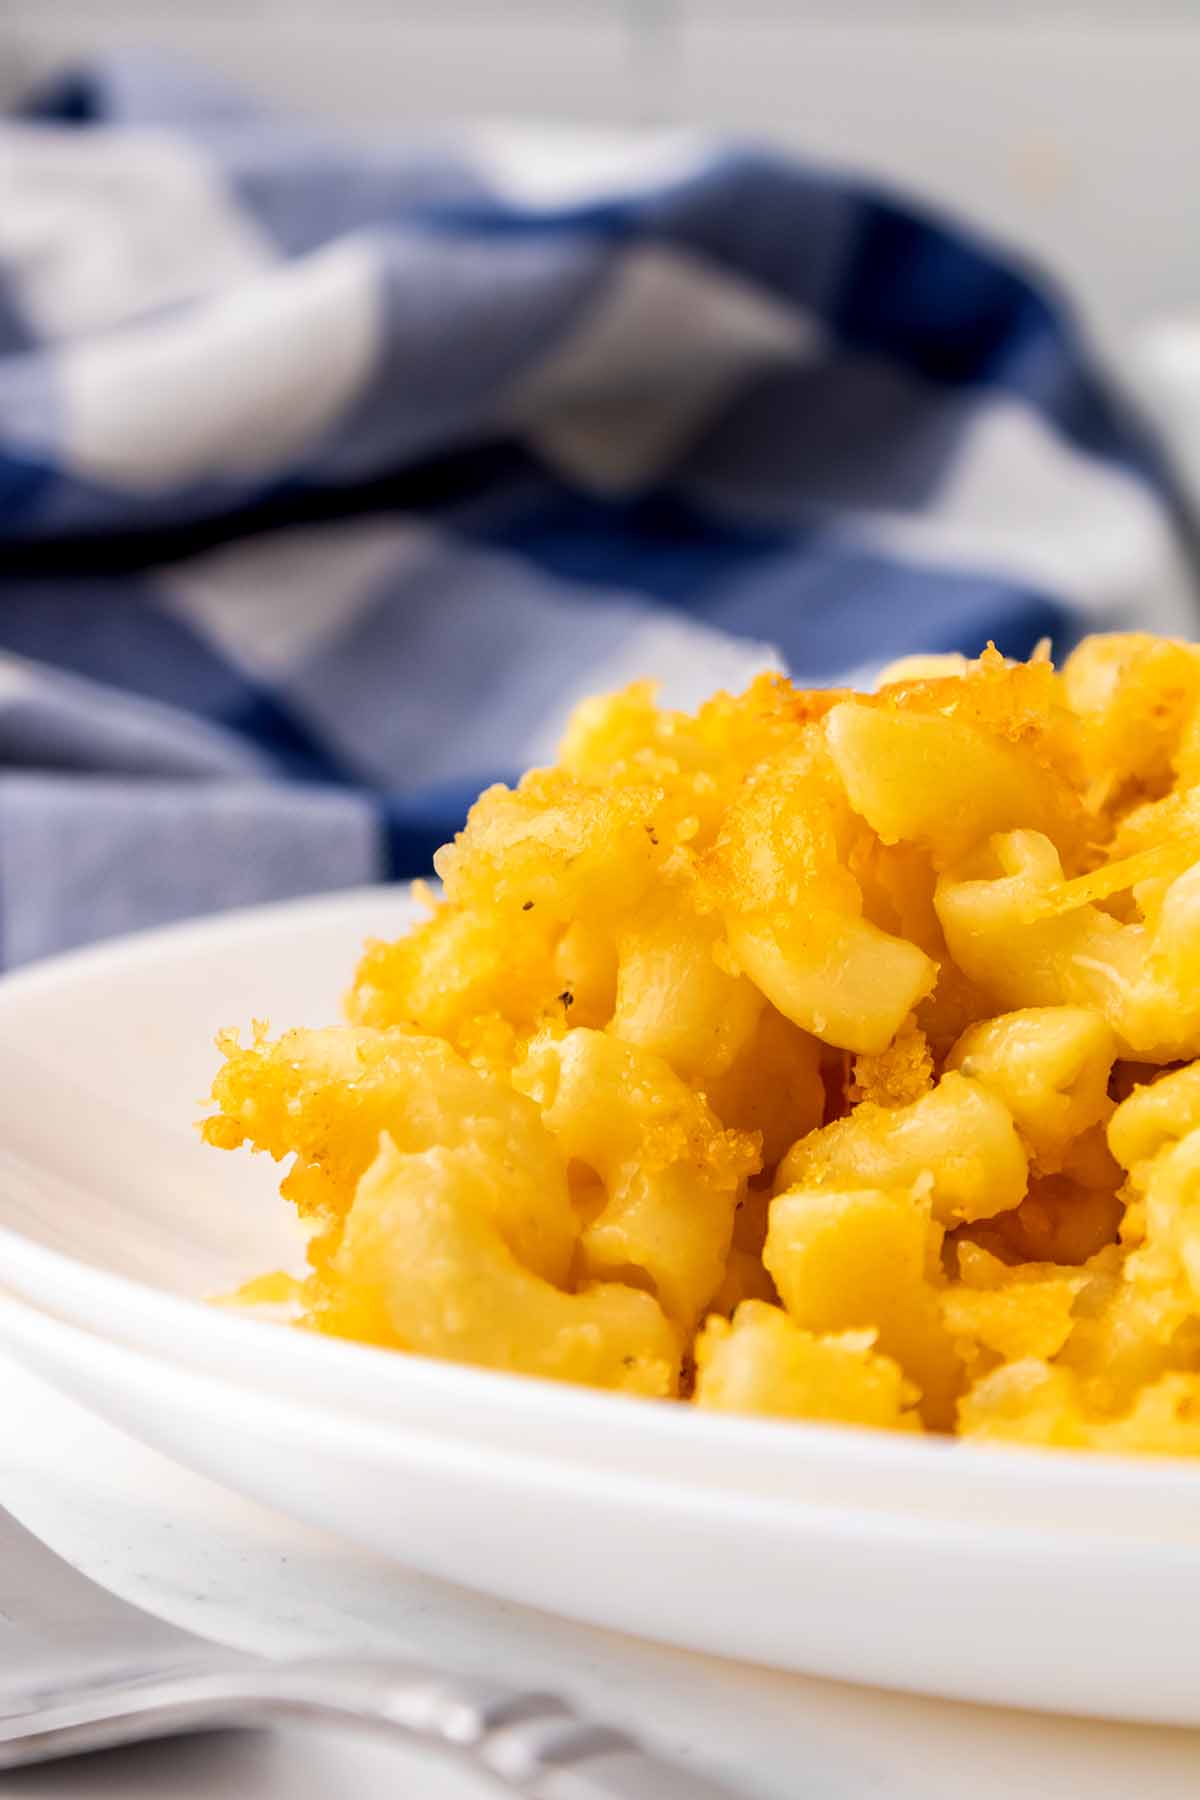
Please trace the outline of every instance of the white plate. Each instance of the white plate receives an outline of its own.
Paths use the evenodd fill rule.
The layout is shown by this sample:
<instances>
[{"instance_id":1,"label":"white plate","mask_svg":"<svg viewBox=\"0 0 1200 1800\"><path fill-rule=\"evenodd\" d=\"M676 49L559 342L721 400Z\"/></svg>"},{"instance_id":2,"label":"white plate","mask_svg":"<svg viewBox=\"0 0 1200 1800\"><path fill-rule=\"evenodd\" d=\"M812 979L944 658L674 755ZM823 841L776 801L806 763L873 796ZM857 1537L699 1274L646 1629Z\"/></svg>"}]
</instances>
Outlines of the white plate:
<instances>
[{"instance_id":1,"label":"white plate","mask_svg":"<svg viewBox=\"0 0 1200 1800\"><path fill-rule=\"evenodd\" d=\"M0 983L0 1144L47 1171L33 1183L0 1154L0 1280L27 1303L0 1305L0 1338L31 1367L151 1444L247 1493L431 1572L569 1615L689 1646L852 1679L1022 1705L1196 1723L1200 1715L1186 1623L1200 1599L1200 1468L998 1451L857 1432L716 1417L323 1341L197 1304L196 1298L296 1254L298 1242L267 1161L208 1152L187 1133L212 1074L214 1029L253 1016L314 1024L331 1019L363 937L401 929L407 905L395 892L375 891L225 917L79 953Z\"/></svg>"}]
</instances>

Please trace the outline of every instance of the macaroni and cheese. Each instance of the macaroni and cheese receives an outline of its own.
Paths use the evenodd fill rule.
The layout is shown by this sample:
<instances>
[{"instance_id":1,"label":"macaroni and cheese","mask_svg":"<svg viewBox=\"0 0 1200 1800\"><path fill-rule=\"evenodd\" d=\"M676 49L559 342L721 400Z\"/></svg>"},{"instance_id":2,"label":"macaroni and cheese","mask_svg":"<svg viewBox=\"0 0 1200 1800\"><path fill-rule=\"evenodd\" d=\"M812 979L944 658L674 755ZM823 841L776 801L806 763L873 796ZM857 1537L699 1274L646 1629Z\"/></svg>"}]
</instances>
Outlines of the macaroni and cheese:
<instances>
[{"instance_id":1,"label":"macaroni and cheese","mask_svg":"<svg viewBox=\"0 0 1200 1800\"><path fill-rule=\"evenodd\" d=\"M424 922L396 942L367 945L339 1026L225 1038L206 1139L291 1160L281 1188L310 1226L310 1272L296 1293L307 1328L422 1354L736 1412L1114 1451L1200 1452L1200 648L1130 634L1086 639L1056 671L1048 656L915 659L890 671L874 694L800 690L776 676L686 714L659 709L648 683L584 704L572 720L557 765L482 794L459 837L441 851Z\"/></svg>"}]
</instances>

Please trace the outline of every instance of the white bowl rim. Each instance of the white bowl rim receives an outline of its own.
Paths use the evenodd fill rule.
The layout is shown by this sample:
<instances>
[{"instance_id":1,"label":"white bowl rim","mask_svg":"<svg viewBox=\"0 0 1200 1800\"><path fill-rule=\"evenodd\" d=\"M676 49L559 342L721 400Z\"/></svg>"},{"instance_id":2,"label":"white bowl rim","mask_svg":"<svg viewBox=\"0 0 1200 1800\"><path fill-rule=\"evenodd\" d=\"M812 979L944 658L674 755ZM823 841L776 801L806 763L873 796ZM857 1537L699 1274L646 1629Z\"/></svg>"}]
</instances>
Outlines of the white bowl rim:
<instances>
[{"instance_id":1,"label":"white bowl rim","mask_svg":"<svg viewBox=\"0 0 1200 1800\"><path fill-rule=\"evenodd\" d=\"M252 1370L265 1333L273 1333L274 1355L288 1357L301 1372L314 1358L365 1378L459 1404L570 1420L574 1427L590 1419L598 1433L615 1430L670 1439L721 1458L758 1451L795 1461L800 1472L809 1459L846 1467L858 1477L885 1483L890 1474L918 1475L941 1465L984 1485L1025 1489L1057 1483L1079 1492L1140 1493L1177 1488L1200 1491L1200 1463L1182 1457L1122 1455L893 1433L848 1425L728 1414L450 1362L298 1331L195 1300L71 1257L0 1225L0 1283L23 1261L44 1279L84 1280L121 1315L138 1308L165 1327L203 1325L204 1333L245 1351ZM360 911L403 886L381 884L234 910L107 939L11 972L0 979L0 1016L7 995L53 991L81 975L119 969L130 958L150 964L182 952L219 948L227 933L304 926L342 914L361 927ZM20 1302L63 1328L81 1332L20 1292ZM332 1407L314 1400L313 1406L330 1415ZM97 1342L119 1346L93 1332Z\"/></svg>"},{"instance_id":2,"label":"white bowl rim","mask_svg":"<svg viewBox=\"0 0 1200 1800\"><path fill-rule=\"evenodd\" d=\"M322 1413L322 1449L336 1449L337 1442L404 1470L415 1460L469 1478L480 1476L509 1485L514 1495L527 1489L530 1479L567 1501L586 1493L590 1505L617 1502L672 1515L680 1506L723 1524L732 1511L729 1493L629 1471L594 1468L538 1451L477 1444L465 1434L454 1439L412 1425L392 1426L363 1418ZM1093 1565L1097 1538L1107 1540L1107 1531L1089 1532L1086 1519L1077 1533L1068 1534L1023 1520L1012 1523L920 1515L792 1495L746 1493L733 1496L741 1528L757 1523L783 1533L814 1528L861 1548L866 1522L874 1545L930 1545L971 1558L1008 1556L1015 1550ZM311 1440L313 1408L213 1374L157 1361L22 1302L8 1302L8 1320L16 1335L50 1346L64 1342L73 1358L121 1371L136 1385L165 1382L190 1396L190 1404L222 1419L241 1413L243 1426L252 1425L264 1406L290 1436ZM1200 1542L1121 1539L1121 1553L1174 1574L1183 1562L1200 1567Z\"/></svg>"}]
</instances>

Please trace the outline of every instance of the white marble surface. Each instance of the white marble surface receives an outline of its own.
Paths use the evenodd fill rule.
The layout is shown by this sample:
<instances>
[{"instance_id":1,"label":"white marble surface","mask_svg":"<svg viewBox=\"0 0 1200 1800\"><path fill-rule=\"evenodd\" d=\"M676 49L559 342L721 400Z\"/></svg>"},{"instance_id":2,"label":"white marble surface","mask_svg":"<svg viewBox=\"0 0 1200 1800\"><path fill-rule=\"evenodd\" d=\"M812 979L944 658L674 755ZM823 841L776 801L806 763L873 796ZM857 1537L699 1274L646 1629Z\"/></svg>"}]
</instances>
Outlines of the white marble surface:
<instances>
[{"instance_id":1,"label":"white marble surface","mask_svg":"<svg viewBox=\"0 0 1200 1800\"><path fill-rule=\"evenodd\" d=\"M6 1362L0 1362L4 1430L0 1434L0 1500L56 1549L118 1592L167 1618L244 1647L279 1652L355 1647L410 1655L565 1691L596 1714L638 1729L690 1764L735 1778L750 1800L962 1800L1000 1800L1022 1794L1033 1800L1190 1800L1200 1789L1200 1734L1060 1720L931 1702L779 1675L634 1642L471 1595L398 1569L223 1492L101 1425ZM489 1790L401 1753L339 1733L296 1730L283 1735L174 1745L5 1778L3 1800L189 1800L228 1795L280 1800L481 1800Z\"/></svg>"}]
</instances>

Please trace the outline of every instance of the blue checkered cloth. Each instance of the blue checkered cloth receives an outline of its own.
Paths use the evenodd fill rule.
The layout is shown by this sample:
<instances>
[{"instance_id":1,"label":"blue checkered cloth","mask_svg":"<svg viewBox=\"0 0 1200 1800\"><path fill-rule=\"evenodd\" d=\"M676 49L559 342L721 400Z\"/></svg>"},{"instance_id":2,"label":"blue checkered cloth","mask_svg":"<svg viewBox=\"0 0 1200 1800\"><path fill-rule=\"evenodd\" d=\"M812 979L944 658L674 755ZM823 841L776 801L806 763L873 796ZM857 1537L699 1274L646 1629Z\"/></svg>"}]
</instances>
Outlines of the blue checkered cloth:
<instances>
[{"instance_id":1,"label":"blue checkered cloth","mask_svg":"<svg viewBox=\"0 0 1200 1800\"><path fill-rule=\"evenodd\" d=\"M901 652L999 646L1012 654L1114 625L1190 630L1193 578L1158 452L1092 362L1064 305L1011 256L865 184L709 138L486 131L354 141L260 107L195 72L144 56L99 60L0 122L0 964L182 914L421 872L480 786L548 756L576 698L651 673L680 705L781 661L805 682L860 681Z\"/></svg>"}]
</instances>

